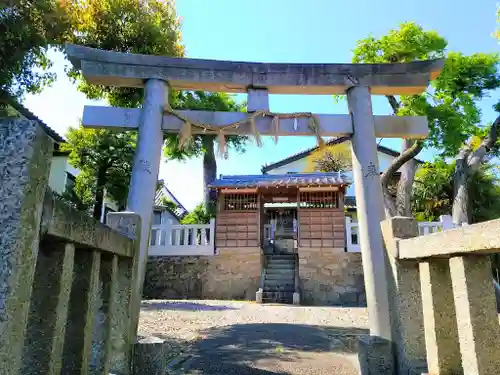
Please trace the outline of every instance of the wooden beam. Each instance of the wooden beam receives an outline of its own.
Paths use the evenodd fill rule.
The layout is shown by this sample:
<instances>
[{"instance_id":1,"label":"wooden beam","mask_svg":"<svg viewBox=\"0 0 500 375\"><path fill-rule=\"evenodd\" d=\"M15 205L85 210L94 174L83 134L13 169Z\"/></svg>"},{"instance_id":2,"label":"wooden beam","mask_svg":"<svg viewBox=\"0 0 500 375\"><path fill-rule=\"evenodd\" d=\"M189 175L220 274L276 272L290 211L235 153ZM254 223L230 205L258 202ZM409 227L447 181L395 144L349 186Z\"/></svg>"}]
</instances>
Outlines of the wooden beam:
<instances>
[{"instance_id":1,"label":"wooden beam","mask_svg":"<svg viewBox=\"0 0 500 375\"><path fill-rule=\"evenodd\" d=\"M326 186L320 187L322 186L319 186L315 187L299 187L299 191L302 192L334 192L339 191L339 186Z\"/></svg>"},{"instance_id":2,"label":"wooden beam","mask_svg":"<svg viewBox=\"0 0 500 375\"><path fill-rule=\"evenodd\" d=\"M220 190L220 193L225 194L244 194L257 193L257 188L224 188Z\"/></svg>"},{"instance_id":3,"label":"wooden beam","mask_svg":"<svg viewBox=\"0 0 500 375\"><path fill-rule=\"evenodd\" d=\"M140 109L130 109L110 107L85 106L82 121L84 127L101 129L132 130L137 129L139 125ZM421 139L428 136L427 118L423 116L387 116L374 116L376 136L382 138L398 138ZM320 121L321 135L325 137L339 137L351 135L353 132L351 116L342 114L318 114L316 118ZM249 114L240 112L222 112L182 110L178 112L194 122L200 122L218 126L232 123L246 118ZM308 117L296 119L284 119L280 120L279 136L313 136L312 132L308 126ZM172 115L164 115L162 127L165 133L178 133L183 121ZM274 136L271 126L272 117L258 117L256 121L256 126L261 135ZM225 131L226 135L250 134L250 124L244 124L235 129ZM203 129L193 127L193 134L204 134Z\"/></svg>"}]
</instances>

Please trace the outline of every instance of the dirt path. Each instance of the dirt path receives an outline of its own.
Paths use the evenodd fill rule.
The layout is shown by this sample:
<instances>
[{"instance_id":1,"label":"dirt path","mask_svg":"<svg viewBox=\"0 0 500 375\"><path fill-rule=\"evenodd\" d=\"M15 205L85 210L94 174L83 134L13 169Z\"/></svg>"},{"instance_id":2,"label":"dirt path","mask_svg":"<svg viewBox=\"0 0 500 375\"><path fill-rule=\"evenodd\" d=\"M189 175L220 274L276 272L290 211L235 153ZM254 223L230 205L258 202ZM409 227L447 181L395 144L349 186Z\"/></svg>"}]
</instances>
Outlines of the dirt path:
<instances>
[{"instance_id":1,"label":"dirt path","mask_svg":"<svg viewBox=\"0 0 500 375\"><path fill-rule=\"evenodd\" d=\"M357 308L300 307L276 305L259 305L248 302L218 301L145 301L142 308L139 332L140 336L155 336L165 339L171 346L172 358L177 365L177 373L213 375L218 374L304 374L327 374L350 375L359 374L356 352L356 340L358 335L366 333L367 321L366 309Z\"/></svg>"}]
</instances>

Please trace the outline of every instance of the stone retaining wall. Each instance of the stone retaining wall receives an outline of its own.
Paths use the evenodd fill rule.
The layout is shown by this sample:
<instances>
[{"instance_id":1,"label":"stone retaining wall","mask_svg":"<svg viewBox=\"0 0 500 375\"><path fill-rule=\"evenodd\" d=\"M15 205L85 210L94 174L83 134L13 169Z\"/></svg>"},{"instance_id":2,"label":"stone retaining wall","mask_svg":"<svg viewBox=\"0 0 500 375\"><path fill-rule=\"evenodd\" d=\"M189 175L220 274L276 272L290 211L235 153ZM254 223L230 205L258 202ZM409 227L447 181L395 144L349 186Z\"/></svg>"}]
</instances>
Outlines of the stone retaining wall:
<instances>
[{"instance_id":1,"label":"stone retaining wall","mask_svg":"<svg viewBox=\"0 0 500 375\"><path fill-rule=\"evenodd\" d=\"M362 306L366 306L366 300L361 255L360 253L345 253L344 249L326 248L305 248L301 247L298 251L299 255L299 270L301 293L301 300L302 304L319 305Z\"/></svg>"},{"instance_id":2,"label":"stone retaining wall","mask_svg":"<svg viewBox=\"0 0 500 375\"><path fill-rule=\"evenodd\" d=\"M149 299L177 298L200 299L216 299L255 300L255 294L259 287L261 270L260 261L260 248L219 248L217 256L150 257L147 268L144 289L144 298Z\"/></svg>"},{"instance_id":3,"label":"stone retaining wall","mask_svg":"<svg viewBox=\"0 0 500 375\"><path fill-rule=\"evenodd\" d=\"M220 248L217 256L151 257L148 264L144 288L144 298L149 299L218 299L255 300L255 294L260 285L260 248ZM343 249L321 248L299 248L299 271L302 304L316 305L366 306L361 257L361 253L346 253Z\"/></svg>"}]
</instances>

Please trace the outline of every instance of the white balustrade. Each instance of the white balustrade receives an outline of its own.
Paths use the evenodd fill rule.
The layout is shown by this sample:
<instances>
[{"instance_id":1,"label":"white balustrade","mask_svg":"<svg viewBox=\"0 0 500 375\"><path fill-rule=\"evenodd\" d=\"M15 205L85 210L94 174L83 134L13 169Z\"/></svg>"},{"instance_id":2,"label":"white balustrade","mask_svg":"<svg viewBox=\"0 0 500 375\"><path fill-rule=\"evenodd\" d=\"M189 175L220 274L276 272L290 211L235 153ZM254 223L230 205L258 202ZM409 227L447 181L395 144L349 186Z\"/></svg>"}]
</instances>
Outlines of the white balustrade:
<instances>
[{"instance_id":1,"label":"white balustrade","mask_svg":"<svg viewBox=\"0 0 500 375\"><path fill-rule=\"evenodd\" d=\"M205 255L215 255L215 219L211 219L210 224L173 225L169 224L153 225L151 231L151 236L149 252L149 256L182 256Z\"/></svg>"},{"instance_id":2,"label":"white balustrade","mask_svg":"<svg viewBox=\"0 0 500 375\"><path fill-rule=\"evenodd\" d=\"M450 215L441 215L439 221L435 222L418 222L419 234L424 235L435 233L454 228L457 226L453 223ZM347 217L345 219L346 241L346 248L347 252L360 252L359 237L359 233L358 231L359 225L357 222L353 222L351 218Z\"/></svg>"}]
</instances>

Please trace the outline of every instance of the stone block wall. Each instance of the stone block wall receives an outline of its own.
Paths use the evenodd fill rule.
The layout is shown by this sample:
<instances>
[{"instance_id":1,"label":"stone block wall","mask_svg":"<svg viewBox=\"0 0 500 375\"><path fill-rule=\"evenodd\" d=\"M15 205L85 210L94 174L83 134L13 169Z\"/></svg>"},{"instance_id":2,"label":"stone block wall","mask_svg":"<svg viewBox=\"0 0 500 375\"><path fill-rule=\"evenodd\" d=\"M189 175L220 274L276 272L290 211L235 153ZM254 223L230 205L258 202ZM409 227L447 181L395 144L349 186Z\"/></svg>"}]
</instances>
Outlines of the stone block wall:
<instances>
[{"instance_id":1,"label":"stone block wall","mask_svg":"<svg viewBox=\"0 0 500 375\"><path fill-rule=\"evenodd\" d=\"M248 248L218 248L219 255L213 256L200 256L150 257L147 268L144 289L144 297L148 299L164 299L177 298L200 299L219 299L254 300L256 292L260 285L260 275L261 271L260 258L260 247Z\"/></svg>"},{"instance_id":2,"label":"stone block wall","mask_svg":"<svg viewBox=\"0 0 500 375\"><path fill-rule=\"evenodd\" d=\"M301 300L303 304L318 305L361 306L366 306L366 300L361 255L360 253L346 253L343 248L316 248L302 247L298 249L299 259L299 270L301 294Z\"/></svg>"}]
</instances>

